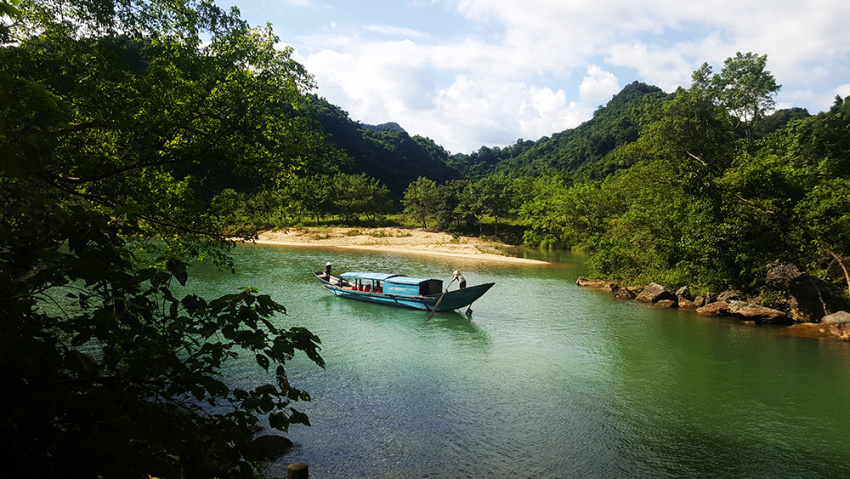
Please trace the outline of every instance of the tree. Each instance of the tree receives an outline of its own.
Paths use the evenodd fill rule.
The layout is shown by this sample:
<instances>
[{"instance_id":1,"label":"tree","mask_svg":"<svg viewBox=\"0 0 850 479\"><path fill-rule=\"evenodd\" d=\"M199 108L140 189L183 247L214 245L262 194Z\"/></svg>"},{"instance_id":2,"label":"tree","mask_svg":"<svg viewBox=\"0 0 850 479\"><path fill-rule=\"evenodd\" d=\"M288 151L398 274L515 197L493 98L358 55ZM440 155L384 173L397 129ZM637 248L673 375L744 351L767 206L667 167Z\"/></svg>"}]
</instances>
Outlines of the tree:
<instances>
[{"instance_id":1,"label":"tree","mask_svg":"<svg viewBox=\"0 0 850 479\"><path fill-rule=\"evenodd\" d=\"M284 365L299 351L321 366L317 337L302 328L281 326L274 316L285 312L283 306L249 288L213 300L177 292L188 276L187 258L209 253L226 267L228 248L221 222L206 209L205 187L231 175L252 182L285 181L298 172L316 169L324 157L321 135L293 113L313 81L291 57L291 50L277 51L271 29L250 29L235 11L225 12L210 2L24 0L18 10L5 8L0 51L0 270L0 405L5 413L0 428L8 469L46 478L72 474L91 477L249 476L252 472L251 427L266 415L271 426L281 430L309 420L291 405L310 396L289 383ZM270 383L250 388L234 387L223 374L227 364L242 356L270 373Z\"/></svg>"},{"instance_id":2,"label":"tree","mask_svg":"<svg viewBox=\"0 0 850 479\"><path fill-rule=\"evenodd\" d=\"M575 189L572 228L585 234L592 254L589 264L594 273L626 282L643 283L654 281L672 285L687 284L687 280L700 280L692 284L704 285L716 279L702 275L704 258L717 259L715 248L708 248L710 243L701 241L701 227L712 227L704 221L711 218L711 195L704 198L690 193L686 187L687 183L663 161L645 161L610 177L598 187L583 184ZM706 246L704 251L699 250L698 245Z\"/></svg>"},{"instance_id":3,"label":"tree","mask_svg":"<svg viewBox=\"0 0 850 479\"><path fill-rule=\"evenodd\" d=\"M747 139L752 140L755 123L775 107L774 96L781 88L771 73L766 70L767 55L760 56L750 52L743 54L737 52L735 56L726 59L720 74L713 74L710 66L706 62L693 75L693 86L708 93L721 106L727 110L736 121L733 129L743 126Z\"/></svg>"},{"instance_id":4,"label":"tree","mask_svg":"<svg viewBox=\"0 0 850 479\"><path fill-rule=\"evenodd\" d=\"M513 181L508 177L504 175L491 175L483 178L474 184L474 194L478 196L485 213L494 217L494 236L498 236L498 227L499 219L508 217L514 207L514 200Z\"/></svg>"},{"instance_id":5,"label":"tree","mask_svg":"<svg viewBox=\"0 0 850 479\"><path fill-rule=\"evenodd\" d=\"M427 178L420 176L417 180L410 184L404 193L402 203L405 207L404 212L407 215L413 217L416 221L421 222L423 228L427 228L427 219L436 215L440 200L440 194L435 182Z\"/></svg>"},{"instance_id":6,"label":"tree","mask_svg":"<svg viewBox=\"0 0 850 479\"><path fill-rule=\"evenodd\" d=\"M829 177L846 176L850 175L850 97L842 101L836 100L830 110L808 118L804 121L795 122L788 126L787 134L781 135L785 141L783 146L788 148L787 155L793 157L821 161L817 166L821 174Z\"/></svg>"},{"instance_id":7,"label":"tree","mask_svg":"<svg viewBox=\"0 0 850 479\"><path fill-rule=\"evenodd\" d=\"M469 187L469 181L465 180L452 180L438 187L438 191L439 203L437 207L437 228L443 230L460 231L468 227L473 220L470 215L465 212L462 207L463 192Z\"/></svg>"},{"instance_id":8,"label":"tree","mask_svg":"<svg viewBox=\"0 0 850 479\"><path fill-rule=\"evenodd\" d=\"M289 384L284 365L300 350L322 366L317 337L302 328L282 328L270 319L286 309L266 295L247 289L208 301L194 294L176 294L173 286L187 282L187 264L175 258L160 258L162 267L142 266L131 238L141 232L134 212L126 211L119 217L54 203L49 197L28 194L4 181L0 214L3 270L0 279L0 324L4 332L0 345L0 404L6 416L0 425L3 447L10 454L5 467L42 477L57 477L71 472L82 476L171 477L181 474L232 476L238 471L250 473L252 428L260 415L268 416L270 426L284 430L296 423L310 424L305 416L291 406L294 401L310 399L308 394ZM249 358L271 373L275 381L250 388L234 387L222 373L239 357Z\"/></svg>"},{"instance_id":9,"label":"tree","mask_svg":"<svg viewBox=\"0 0 850 479\"><path fill-rule=\"evenodd\" d=\"M572 179L565 174L555 172L536 178L533 183L531 197L520 206L520 217L528 228L523 236L526 244L544 245L560 247L569 247L569 234L566 228L567 217L570 213L568 202L564 199L565 194L572 184Z\"/></svg>"},{"instance_id":10,"label":"tree","mask_svg":"<svg viewBox=\"0 0 850 479\"><path fill-rule=\"evenodd\" d=\"M373 223L377 221L378 216L385 214L391 209L391 202L388 197L390 191L377 178L369 178L364 187L364 196L366 200L363 212L367 219Z\"/></svg>"},{"instance_id":11,"label":"tree","mask_svg":"<svg viewBox=\"0 0 850 479\"><path fill-rule=\"evenodd\" d=\"M333 177L330 186L330 193L334 211L341 216L344 221L351 222L357 219L361 215L366 215L370 220L375 221L377 215L384 213L389 209L388 192L387 188L381 184L379 180L367 177L366 174L352 175L340 173Z\"/></svg>"},{"instance_id":12,"label":"tree","mask_svg":"<svg viewBox=\"0 0 850 479\"><path fill-rule=\"evenodd\" d=\"M651 156L668 161L673 168L694 170L696 162L701 165L698 169L706 169L716 175L729 164L732 154L732 139L727 132L728 114L720 107L715 105L710 97L702 90L693 86L690 90L679 88L672 97L664 100L653 100L645 102L641 109L641 135L632 151L639 145L650 152Z\"/></svg>"},{"instance_id":13,"label":"tree","mask_svg":"<svg viewBox=\"0 0 850 479\"><path fill-rule=\"evenodd\" d=\"M298 201L302 203L306 212L313 216L317 223L322 217L333 214L332 178L326 175L318 175L313 177L303 178L299 178L293 181L294 194Z\"/></svg>"},{"instance_id":14,"label":"tree","mask_svg":"<svg viewBox=\"0 0 850 479\"><path fill-rule=\"evenodd\" d=\"M795 207L795 215L804 227L808 237L813 237L820 247L841 267L849 295L850 293L850 272L842 254L850 251L850 178L829 178L811 190Z\"/></svg>"}]
</instances>

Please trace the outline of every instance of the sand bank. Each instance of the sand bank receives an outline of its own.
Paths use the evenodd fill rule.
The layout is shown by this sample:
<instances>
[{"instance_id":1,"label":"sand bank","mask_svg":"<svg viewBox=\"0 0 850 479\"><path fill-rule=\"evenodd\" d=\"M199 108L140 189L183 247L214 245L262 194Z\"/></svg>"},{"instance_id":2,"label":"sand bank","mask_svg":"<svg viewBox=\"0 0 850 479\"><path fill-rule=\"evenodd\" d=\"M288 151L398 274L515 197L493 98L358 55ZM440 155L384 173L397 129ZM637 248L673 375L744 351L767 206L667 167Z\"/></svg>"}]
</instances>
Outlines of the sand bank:
<instances>
[{"instance_id":1,"label":"sand bank","mask_svg":"<svg viewBox=\"0 0 850 479\"><path fill-rule=\"evenodd\" d=\"M408 254L421 254L460 257L468 260L536 264L547 262L508 256L500 252L499 248L508 248L504 244L463 236L456 238L447 233L430 231L419 228L395 228L313 227L274 231L261 231L256 243L274 245L348 248Z\"/></svg>"}]
</instances>

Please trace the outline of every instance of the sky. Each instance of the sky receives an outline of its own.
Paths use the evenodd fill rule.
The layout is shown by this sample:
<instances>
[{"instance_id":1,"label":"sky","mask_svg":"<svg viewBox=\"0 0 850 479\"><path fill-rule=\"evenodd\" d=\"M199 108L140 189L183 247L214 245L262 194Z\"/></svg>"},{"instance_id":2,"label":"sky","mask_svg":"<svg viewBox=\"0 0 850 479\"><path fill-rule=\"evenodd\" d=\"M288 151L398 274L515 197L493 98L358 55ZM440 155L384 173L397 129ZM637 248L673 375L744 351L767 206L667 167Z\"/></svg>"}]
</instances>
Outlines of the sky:
<instances>
[{"instance_id":1,"label":"sky","mask_svg":"<svg viewBox=\"0 0 850 479\"><path fill-rule=\"evenodd\" d=\"M690 85L691 73L706 62L719 73L725 60L739 52L767 55L767 68L783 88L775 98L778 108L803 107L813 114L829 109L837 95L850 97L850 2L843 0L364 0L216 0L221 7L236 6L250 24L260 26L270 22L282 45L294 48L294 57L314 76L317 86L313 93L344 109L353 120L368 124L398 122L409 134L426 136L453 153L471 153L483 146L502 147L524 140L533 140L578 126L628 84L638 80L669 92Z\"/></svg>"}]
</instances>

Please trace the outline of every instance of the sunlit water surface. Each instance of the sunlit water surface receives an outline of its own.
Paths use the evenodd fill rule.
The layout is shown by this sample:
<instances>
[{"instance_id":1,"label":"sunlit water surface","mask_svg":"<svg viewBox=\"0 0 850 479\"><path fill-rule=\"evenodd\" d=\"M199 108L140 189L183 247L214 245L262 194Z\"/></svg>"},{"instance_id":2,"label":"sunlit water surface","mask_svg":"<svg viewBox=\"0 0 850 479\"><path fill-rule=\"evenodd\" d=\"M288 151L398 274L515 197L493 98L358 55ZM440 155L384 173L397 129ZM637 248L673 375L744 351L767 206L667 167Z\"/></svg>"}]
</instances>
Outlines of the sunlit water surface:
<instances>
[{"instance_id":1,"label":"sunlit water surface","mask_svg":"<svg viewBox=\"0 0 850 479\"><path fill-rule=\"evenodd\" d=\"M230 293L243 286L254 286L286 306L288 314L277 319L281 327L305 326L321 338L326 370L302 357L286 365L293 384L311 393L312 401L295 406L309 415L312 427L294 425L288 434L296 448L270 467L269 474L284 477L287 463L307 462L313 478L537 477L674 478L746 478L850 477L850 344L785 336L779 328L747 326L732 320L700 317L691 312L653 309L639 303L615 301L609 294L575 287L575 279L584 273L582 258L563 254L550 256L551 264L531 265L484 263L472 260L327 249L246 246L236 249L236 275L199 265L192 271L190 287L207 295ZM460 313L439 313L427 322L427 313L353 301L331 295L310 275L328 261L333 261L335 271L377 271L449 279L451 271L460 268L470 284L493 281L497 284L474 305L471 319ZM250 359L229 369L230 381L245 383L271 382Z\"/></svg>"}]
</instances>

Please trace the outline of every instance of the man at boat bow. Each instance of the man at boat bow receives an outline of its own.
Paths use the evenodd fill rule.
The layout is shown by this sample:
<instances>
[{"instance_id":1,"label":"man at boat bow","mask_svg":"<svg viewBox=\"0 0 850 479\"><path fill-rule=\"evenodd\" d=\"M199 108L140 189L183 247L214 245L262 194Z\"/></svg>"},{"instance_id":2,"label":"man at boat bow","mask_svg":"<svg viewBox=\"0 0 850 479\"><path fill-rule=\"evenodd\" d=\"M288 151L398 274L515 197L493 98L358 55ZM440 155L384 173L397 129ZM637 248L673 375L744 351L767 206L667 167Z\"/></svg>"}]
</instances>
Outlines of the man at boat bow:
<instances>
[{"instance_id":1,"label":"man at boat bow","mask_svg":"<svg viewBox=\"0 0 850 479\"><path fill-rule=\"evenodd\" d=\"M461 288L465 288L466 286L466 281L462 274L457 270L456 269L453 273L454 279L452 280L457 280L459 283L459 287Z\"/></svg>"}]
</instances>

